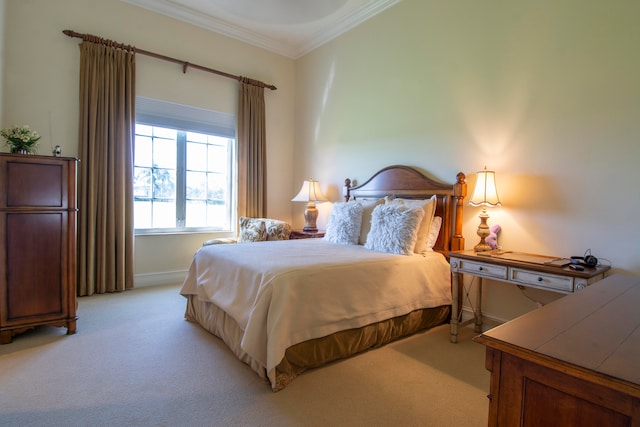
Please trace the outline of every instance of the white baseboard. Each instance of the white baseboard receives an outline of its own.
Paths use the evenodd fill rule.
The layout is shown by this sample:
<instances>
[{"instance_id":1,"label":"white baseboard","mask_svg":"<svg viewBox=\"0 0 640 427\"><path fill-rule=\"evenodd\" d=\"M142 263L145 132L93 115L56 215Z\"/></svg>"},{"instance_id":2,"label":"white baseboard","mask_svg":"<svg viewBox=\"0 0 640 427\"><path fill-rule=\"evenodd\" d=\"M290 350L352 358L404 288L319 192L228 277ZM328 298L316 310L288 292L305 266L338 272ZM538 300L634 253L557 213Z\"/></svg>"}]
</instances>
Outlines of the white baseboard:
<instances>
[{"instance_id":1,"label":"white baseboard","mask_svg":"<svg viewBox=\"0 0 640 427\"><path fill-rule=\"evenodd\" d=\"M154 273L140 274L136 274L134 277L134 287L138 288L143 287L165 285L174 285L181 284L186 276L187 270L181 271L170 271Z\"/></svg>"},{"instance_id":2,"label":"white baseboard","mask_svg":"<svg viewBox=\"0 0 640 427\"><path fill-rule=\"evenodd\" d=\"M483 327L483 331L499 325L508 321L508 319L501 318L491 314L483 312L482 315ZM461 323L473 319L473 312L472 308L466 306L462 306L462 314ZM465 326L474 328L473 320Z\"/></svg>"}]
</instances>

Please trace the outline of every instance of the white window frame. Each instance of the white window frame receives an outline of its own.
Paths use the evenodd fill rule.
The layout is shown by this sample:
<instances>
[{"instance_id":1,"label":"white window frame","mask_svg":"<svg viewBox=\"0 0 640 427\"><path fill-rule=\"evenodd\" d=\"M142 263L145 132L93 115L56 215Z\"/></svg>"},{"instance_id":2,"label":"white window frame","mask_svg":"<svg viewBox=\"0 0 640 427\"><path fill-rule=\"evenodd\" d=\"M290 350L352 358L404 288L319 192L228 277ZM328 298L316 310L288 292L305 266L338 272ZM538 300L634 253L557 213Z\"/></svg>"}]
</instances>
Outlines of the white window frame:
<instances>
[{"instance_id":1,"label":"white window frame","mask_svg":"<svg viewBox=\"0 0 640 427\"><path fill-rule=\"evenodd\" d=\"M229 161L229 192L230 196L229 215L229 223L227 228L209 227L184 227L185 218L176 218L178 225L174 228L134 228L134 235L203 233L234 233L237 220L237 157L236 120L235 116L230 114L138 96L136 100L136 123L153 126L175 129L179 131L194 132L218 136L231 139ZM177 140L178 147L176 173L176 184L184 180L186 172L186 141ZM176 205L185 205L186 199L184 192L178 187L176 194Z\"/></svg>"}]
</instances>

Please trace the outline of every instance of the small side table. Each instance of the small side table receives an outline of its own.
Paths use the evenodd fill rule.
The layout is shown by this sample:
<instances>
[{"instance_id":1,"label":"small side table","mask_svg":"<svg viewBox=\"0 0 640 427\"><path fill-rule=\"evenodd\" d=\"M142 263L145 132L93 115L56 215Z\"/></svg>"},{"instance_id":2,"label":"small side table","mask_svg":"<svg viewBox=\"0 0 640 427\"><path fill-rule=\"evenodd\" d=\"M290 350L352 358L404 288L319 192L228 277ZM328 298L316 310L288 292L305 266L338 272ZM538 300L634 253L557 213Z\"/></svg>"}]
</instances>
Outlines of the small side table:
<instances>
[{"instance_id":1,"label":"small side table","mask_svg":"<svg viewBox=\"0 0 640 427\"><path fill-rule=\"evenodd\" d=\"M315 232L300 230L292 230L290 235L289 238L291 240L298 239L319 238L323 238L325 234L325 230L319 230Z\"/></svg>"},{"instance_id":2,"label":"small side table","mask_svg":"<svg viewBox=\"0 0 640 427\"><path fill-rule=\"evenodd\" d=\"M503 252L476 252L472 250L449 252L450 268L452 275L452 316L450 326L450 339L453 343L457 342L458 327L471 321L460 323L458 319L459 311L459 293L463 273L479 278L474 312L475 332L481 332L482 320L482 309L481 305L483 280L488 279L504 282L517 286L531 287L564 294L573 293L604 278L611 266L598 266L594 268L586 268L582 271L574 271L567 266L561 267L549 264L562 258L549 256L507 251Z\"/></svg>"}]
</instances>

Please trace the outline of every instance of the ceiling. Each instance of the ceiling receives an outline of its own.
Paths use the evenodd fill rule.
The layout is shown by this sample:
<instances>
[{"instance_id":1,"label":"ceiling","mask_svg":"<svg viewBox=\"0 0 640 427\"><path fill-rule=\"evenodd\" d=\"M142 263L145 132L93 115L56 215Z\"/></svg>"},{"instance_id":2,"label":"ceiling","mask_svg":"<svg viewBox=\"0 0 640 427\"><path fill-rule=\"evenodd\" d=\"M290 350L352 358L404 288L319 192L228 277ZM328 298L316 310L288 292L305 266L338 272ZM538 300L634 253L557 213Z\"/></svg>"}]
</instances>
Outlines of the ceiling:
<instances>
[{"instance_id":1,"label":"ceiling","mask_svg":"<svg viewBox=\"0 0 640 427\"><path fill-rule=\"evenodd\" d=\"M291 58L297 58L320 46L400 1L401 0L121 0L128 3L193 24Z\"/></svg>"}]
</instances>

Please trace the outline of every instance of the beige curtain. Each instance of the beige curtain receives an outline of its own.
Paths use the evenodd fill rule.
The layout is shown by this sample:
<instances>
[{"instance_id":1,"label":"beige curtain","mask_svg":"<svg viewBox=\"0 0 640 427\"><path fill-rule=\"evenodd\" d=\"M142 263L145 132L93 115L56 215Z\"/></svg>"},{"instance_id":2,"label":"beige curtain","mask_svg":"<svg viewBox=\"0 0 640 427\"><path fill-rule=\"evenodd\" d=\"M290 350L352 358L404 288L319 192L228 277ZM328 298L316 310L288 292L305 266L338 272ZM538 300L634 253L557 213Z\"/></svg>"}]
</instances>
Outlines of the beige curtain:
<instances>
[{"instance_id":1,"label":"beige curtain","mask_svg":"<svg viewBox=\"0 0 640 427\"><path fill-rule=\"evenodd\" d=\"M96 43L84 41L80 44L81 57L80 80L80 122L79 151L80 161L78 195L79 200L78 257L78 296L120 291L133 287L133 190L132 186L133 166L133 133L135 121L135 54L132 49L116 48L108 43Z\"/></svg>"},{"instance_id":2,"label":"beige curtain","mask_svg":"<svg viewBox=\"0 0 640 427\"><path fill-rule=\"evenodd\" d=\"M266 217L266 142L264 88L261 83L243 77L240 81L238 111L238 142L238 216L261 217Z\"/></svg>"}]
</instances>

